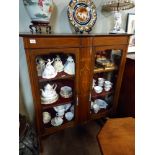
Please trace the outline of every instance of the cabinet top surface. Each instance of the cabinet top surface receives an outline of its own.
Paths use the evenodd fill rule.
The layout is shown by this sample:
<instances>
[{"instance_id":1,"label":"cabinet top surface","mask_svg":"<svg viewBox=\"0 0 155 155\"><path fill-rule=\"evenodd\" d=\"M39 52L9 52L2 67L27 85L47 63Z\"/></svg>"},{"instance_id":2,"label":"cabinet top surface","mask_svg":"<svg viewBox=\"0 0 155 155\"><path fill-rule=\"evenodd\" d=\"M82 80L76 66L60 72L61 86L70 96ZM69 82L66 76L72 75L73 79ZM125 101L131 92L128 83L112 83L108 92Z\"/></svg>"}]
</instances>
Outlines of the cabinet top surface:
<instances>
[{"instance_id":1,"label":"cabinet top surface","mask_svg":"<svg viewBox=\"0 0 155 155\"><path fill-rule=\"evenodd\" d=\"M97 37L102 36L106 37L111 36L130 36L133 34L122 33L124 34L116 34L100 33L94 33L84 34L68 33L53 33L49 34L45 33L40 33L42 34L36 33L24 32L23 34L22 32L18 34L20 35L18 36L23 37L90 37L99 36Z\"/></svg>"}]
</instances>

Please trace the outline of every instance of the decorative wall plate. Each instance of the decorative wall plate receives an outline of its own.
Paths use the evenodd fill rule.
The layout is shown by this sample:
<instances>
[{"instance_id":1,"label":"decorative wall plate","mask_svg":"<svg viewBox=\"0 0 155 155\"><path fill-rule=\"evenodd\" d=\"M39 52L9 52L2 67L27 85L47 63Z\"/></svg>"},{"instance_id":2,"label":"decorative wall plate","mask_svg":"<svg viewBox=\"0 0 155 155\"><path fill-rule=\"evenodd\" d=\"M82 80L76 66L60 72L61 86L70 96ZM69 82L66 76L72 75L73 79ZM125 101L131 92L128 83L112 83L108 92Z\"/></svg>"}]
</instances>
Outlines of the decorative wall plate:
<instances>
[{"instance_id":1,"label":"decorative wall plate","mask_svg":"<svg viewBox=\"0 0 155 155\"><path fill-rule=\"evenodd\" d=\"M96 21L97 17L96 8L94 4L91 0L71 0L68 6L68 17L71 23L74 27L76 32L79 32L83 33L84 31L89 32L90 32Z\"/></svg>"}]
</instances>

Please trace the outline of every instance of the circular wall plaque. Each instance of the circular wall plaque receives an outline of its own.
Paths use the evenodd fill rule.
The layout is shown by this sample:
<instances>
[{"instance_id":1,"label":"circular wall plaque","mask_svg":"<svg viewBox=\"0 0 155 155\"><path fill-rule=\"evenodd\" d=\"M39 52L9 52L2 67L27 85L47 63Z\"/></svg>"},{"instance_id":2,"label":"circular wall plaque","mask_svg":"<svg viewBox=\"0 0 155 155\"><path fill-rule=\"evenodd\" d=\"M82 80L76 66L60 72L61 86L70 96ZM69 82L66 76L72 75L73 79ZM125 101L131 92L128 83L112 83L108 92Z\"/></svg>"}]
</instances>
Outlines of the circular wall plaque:
<instances>
[{"instance_id":1,"label":"circular wall plaque","mask_svg":"<svg viewBox=\"0 0 155 155\"><path fill-rule=\"evenodd\" d=\"M74 27L76 32L81 32L81 33L85 31L87 32L91 31L91 30L95 23L97 18L96 8L94 4L91 0L71 0L68 6L68 17L71 23Z\"/></svg>"}]
</instances>

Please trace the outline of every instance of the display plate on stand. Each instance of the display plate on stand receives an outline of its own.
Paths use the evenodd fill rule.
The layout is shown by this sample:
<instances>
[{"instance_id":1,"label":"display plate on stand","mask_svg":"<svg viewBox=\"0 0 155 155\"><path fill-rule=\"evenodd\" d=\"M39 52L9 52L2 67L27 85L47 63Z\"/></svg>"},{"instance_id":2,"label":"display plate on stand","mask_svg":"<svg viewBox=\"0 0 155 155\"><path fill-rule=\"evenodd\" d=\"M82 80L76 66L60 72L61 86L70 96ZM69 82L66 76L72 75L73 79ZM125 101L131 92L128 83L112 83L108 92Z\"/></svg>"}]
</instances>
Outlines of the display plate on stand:
<instances>
[{"instance_id":1,"label":"display plate on stand","mask_svg":"<svg viewBox=\"0 0 155 155\"><path fill-rule=\"evenodd\" d=\"M86 32L90 32L96 21L97 17L96 8L94 4L91 0L71 0L68 6L68 17L71 23L74 27L75 31L78 32L83 33L84 31Z\"/></svg>"}]
</instances>

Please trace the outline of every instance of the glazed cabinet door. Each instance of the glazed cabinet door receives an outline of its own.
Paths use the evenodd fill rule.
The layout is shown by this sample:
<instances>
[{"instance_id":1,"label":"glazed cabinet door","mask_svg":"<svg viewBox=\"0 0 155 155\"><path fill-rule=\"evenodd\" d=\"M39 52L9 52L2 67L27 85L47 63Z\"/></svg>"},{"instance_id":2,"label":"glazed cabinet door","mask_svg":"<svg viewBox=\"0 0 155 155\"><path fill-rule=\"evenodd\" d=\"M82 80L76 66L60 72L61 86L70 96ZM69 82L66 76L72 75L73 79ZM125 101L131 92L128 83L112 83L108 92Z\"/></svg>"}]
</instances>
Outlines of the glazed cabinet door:
<instances>
[{"instance_id":1,"label":"glazed cabinet door","mask_svg":"<svg viewBox=\"0 0 155 155\"><path fill-rule=\"evenodd\" d=\"M94 119L107 116L111 113L114 114L115 110L116 110L121 84L125 63L126 53L126 45L114 45L112 46L111 46L94 47L93 52L93 69L91 83L90 99L89 110L90 112L89 119Z\"/></svg>"},{"instance_id":2,"label":"glazed cabinet door","mask_svg":"<svg viewBox=\"0 0 155 155\"><path fill-rule=\"evenodd\" d=\"M77 103L78 85L78 72L79 68L78 64L79 58L79 48L61 48L57 49L32 49L26 50L26 52L28 63L31 82L33 97L34 98L35 112L38 134L45 135L67 127L74 126L76 122L77 116L77 111L76 107Z\"/></svg>"}]
</instances>

